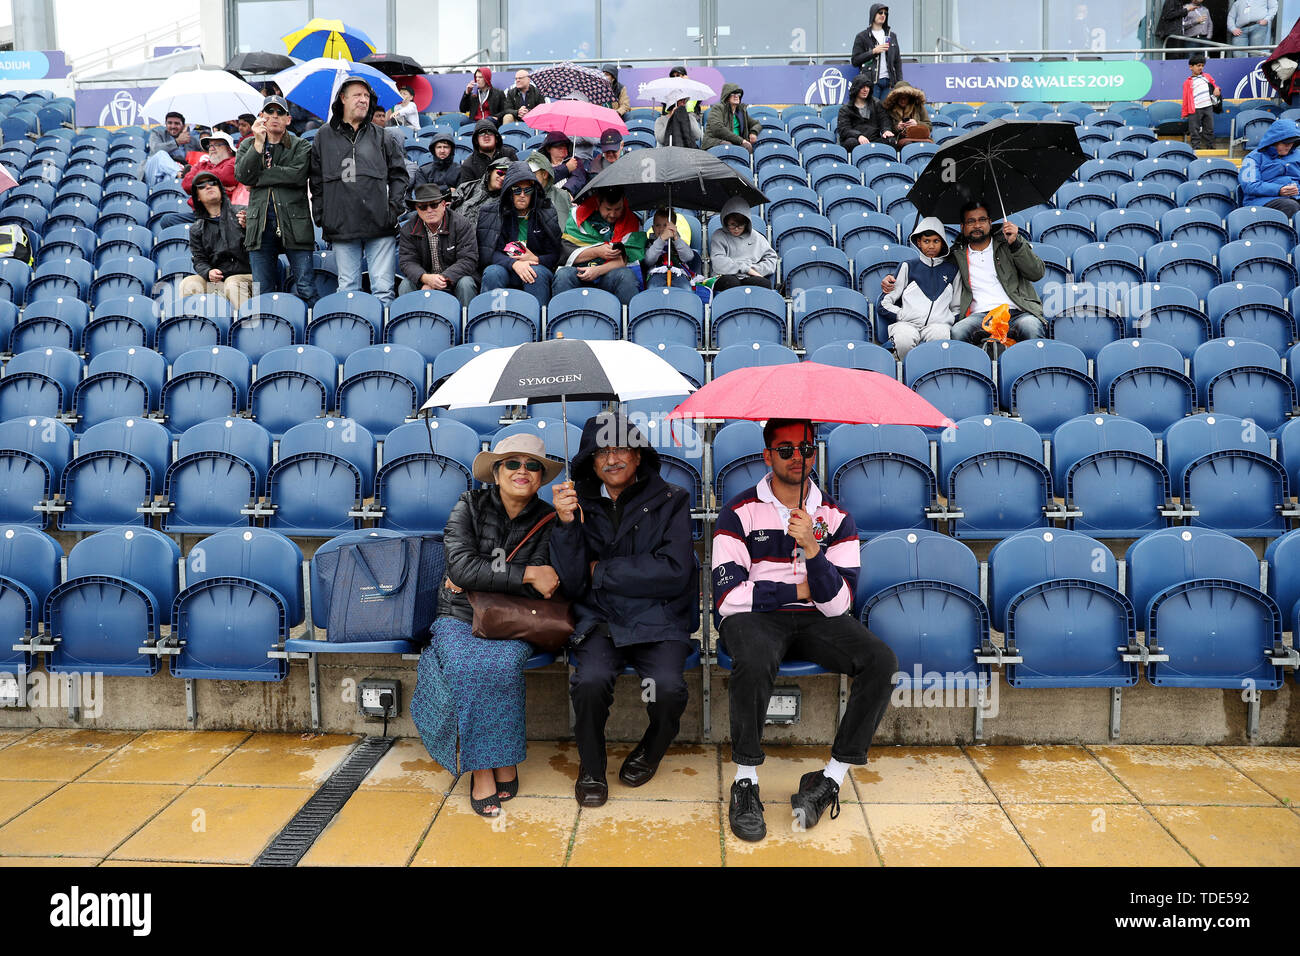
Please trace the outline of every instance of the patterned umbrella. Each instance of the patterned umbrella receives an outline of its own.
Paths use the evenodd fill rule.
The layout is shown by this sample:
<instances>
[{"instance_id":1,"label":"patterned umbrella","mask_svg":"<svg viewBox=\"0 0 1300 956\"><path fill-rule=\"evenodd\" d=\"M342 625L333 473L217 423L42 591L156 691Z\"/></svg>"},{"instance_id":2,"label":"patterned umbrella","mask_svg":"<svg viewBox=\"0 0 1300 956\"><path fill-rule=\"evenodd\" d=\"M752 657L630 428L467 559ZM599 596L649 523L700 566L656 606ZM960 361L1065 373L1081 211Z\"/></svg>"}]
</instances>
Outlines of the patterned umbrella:
<instances>
[{"instance_id":1,"label":"patterned umbrella","mask_svg":"<svg viewBox=\"0 0 1300 956\"><path fill-rule=\"evenodd\" d=\"M332 58L359 59L375 52L374 44L364 32L337 19L314 18L304 26L283 38L290 55L301 58L327 57Z\"/></svg>"},{"instance_id":2,"label":"patterned umbrella","mask_svg":"<svg viewBox=\"0 0 1300 956\"><path fill-rule=\"evenodd\" d=\"M529 111L524 118L525 124L536 130L563 133L570 138L583 137L597 139L608 129L615 129L622 135L627 135L627 127L618 113L611 109L586 102L571 100L562 100L557 102L545 103Z\"/></svg>"},{"instance_id":3,"label":"patterned umbrella","mask_svg":"<svg viewBox=\"0 0 1300 956\"><path fill-rule=\"evenodd\" d=\"M532 82L544 96L556 99L561 99L575 92L580 93L591 103L601 106L611 107L614 102L613 90L607 77L603 72L567 62L557 66L543 69L531 74Z\"/></svg>"}]
</instances>

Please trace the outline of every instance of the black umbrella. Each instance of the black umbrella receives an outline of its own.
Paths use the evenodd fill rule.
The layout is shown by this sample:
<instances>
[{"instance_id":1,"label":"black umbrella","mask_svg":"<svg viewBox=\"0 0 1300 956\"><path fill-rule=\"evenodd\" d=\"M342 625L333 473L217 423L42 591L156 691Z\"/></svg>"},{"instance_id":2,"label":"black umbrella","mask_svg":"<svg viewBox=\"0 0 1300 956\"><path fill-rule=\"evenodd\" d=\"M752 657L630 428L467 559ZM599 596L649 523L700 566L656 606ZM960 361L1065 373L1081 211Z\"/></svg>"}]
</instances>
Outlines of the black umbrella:
<instances>
[{"instance_id":1,"label":"black umbrella","mask_svg":"<svg viewBox=\"0 0 1300 956\"><path fill-rule=\"evenodd\" d=\"M408 56L388 53L380 53L367 56L359 61L376 69L390 77L420 75L425 73L424 67L412 58Z\"/></svg>"},{"instance_id":2,"label":"black umbrella","mask_svg":"<svg viewBox=\"0 0 1300 956\"><path fill-rule=\"evenodd\" d=\"M1012 121L997 119L971 132L945 142L933 156L907 196L922 216L934 216L944 223L957 223L961 206L972 200L986 202L991 214L998 213L999 218L1050 200L1056 191L1088 157L1081 148L1074 125L1066 122Z\"/></svg>"},{"instance_id":3,"label":"black umbrella","mask_svg":"<svg viewBox=\"0 0 1300 956\"><path fill-rule=\"evenodd\" d=\"M669 146L635 151L623 156L592 179L576 197L579 202L604 187L621 187L632 209L649 209L664 205L703 211L720 211L727 201L739 195L751 206L764 204L767 198L750 179L716 157L702 150Z\"/></svg>"},{"instance_id":4,"label":"black umbrella","mask_svg":"<svg viewBox=\"0 0 1300 956\"><path fill-rule=\"evenodd\" d=\"M225 66L225 70L248 74L261 75L276 73L296 65L296 61L283 54L261 51L239 53Z\"/></svg>"}]
</instances>

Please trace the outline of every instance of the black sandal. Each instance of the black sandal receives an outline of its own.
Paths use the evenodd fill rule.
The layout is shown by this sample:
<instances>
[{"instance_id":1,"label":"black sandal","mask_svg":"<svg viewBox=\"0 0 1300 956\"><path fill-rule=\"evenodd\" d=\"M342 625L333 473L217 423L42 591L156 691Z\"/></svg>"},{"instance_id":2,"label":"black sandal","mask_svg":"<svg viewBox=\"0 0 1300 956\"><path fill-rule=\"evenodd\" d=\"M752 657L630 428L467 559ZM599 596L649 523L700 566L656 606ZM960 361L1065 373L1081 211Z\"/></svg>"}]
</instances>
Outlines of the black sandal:
<instances>
[{"instance_id":1,"label":"black sandal","mask_svg":"<svg viewBox=\"0 0 1300 956\"><path fill-rule=\"evenodd\" d=\"M470 797L471 807L477 815L488 818L496 818L501 812L500 799L496 792L482 798L474 798L472 793L473 787L473 780L471 774L470 789Z\"/></svg>"},{"instance_id":2,"label":"black sandal","mask_svg":"<svg viewBox=\"0 0 1300 956\"><path fill-rule=\"evenodd\" d=\"M516 775L513 780L504 782L496 781L497 791L498 796L503 802L512 799L517 795L519 779L517 765L516 767Z\"/></svg>"}]
</instances>

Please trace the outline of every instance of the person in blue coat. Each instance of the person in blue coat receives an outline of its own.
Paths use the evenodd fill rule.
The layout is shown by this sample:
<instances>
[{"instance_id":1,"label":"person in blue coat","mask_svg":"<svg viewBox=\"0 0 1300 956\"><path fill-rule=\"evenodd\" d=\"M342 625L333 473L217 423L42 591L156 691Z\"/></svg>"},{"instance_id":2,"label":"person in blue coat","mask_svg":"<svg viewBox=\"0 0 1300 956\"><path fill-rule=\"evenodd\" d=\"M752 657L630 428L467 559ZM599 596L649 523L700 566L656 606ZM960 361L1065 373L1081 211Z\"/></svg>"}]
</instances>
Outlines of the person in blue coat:
<instances>
[{"instance_id":1,"label":"person in blue coat","mask_svg":"<svg viewBox=\"0 0 1300 956\"><path fill-rule=\"evenodd\" d=\"M1273 122L1265 132L1257 148L1247 155L1241 165L1238 179L1242 205L1264 205L1280 210L1290 219L1300 210L1300 201L1296 198L1300 191L1300 153L1295 149L1300 143L1300 126L1293 121L1280 119Z\"/></svg>"},{"instance_id":2,"label":"person in blue coat","mask_svg":"<svg viewBox=\"0 0 1300 956\"><path fill-rule=\"evenodd\" d=\"M582 766L574 792L580 807L598 807L607 800L605 729L617 675L629 664L637 671L647 704L649 728L622 765L618 779L632 788L648 783L676 735L689 697L682 671L692 649L691 636L698 597L690 516L690 493L660 477L658 453L622 413L603 412L587 420L572 468L573 481L558 485L553 498L558 517L550 540L551 559L574 611L571 692L576 721L575 736Z\"/></svg>"}]
</instances>

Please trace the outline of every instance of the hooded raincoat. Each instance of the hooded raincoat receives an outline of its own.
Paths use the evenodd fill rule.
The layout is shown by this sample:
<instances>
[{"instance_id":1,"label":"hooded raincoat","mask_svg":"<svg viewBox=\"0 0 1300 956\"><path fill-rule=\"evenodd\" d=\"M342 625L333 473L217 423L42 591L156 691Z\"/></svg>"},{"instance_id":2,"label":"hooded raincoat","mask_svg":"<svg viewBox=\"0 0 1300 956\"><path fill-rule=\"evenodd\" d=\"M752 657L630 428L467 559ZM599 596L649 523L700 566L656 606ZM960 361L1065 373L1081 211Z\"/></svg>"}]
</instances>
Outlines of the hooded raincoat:
<instances>
[{"instance_id":1,"label":"hooded raincoat","mask_svg":"<svg viewBox=\"0 0 1300 956\"><path fill-rule=\"evenodd\" d=\"M872 81L863 73L859 73L852 81L844 103L838 112L836 134L840 145L851 155L854 148L859 145L859 136L864 136L871 142L881 141L885 131L896 132L892 118L872 93ZM869 92L864 115L854 104L859 91L864 88Z\"/></svg>"},{"instance_id":2,"label":"hooded raincoat","mask_svg":"<svg viewBox=\"0 0 1300 956\"><path fill-rule=\"evenodd\" d=\"M889 333L899 357L904 357L918 342L949 339L957 303L955 281L958 274L957 265L948 257L949 249L943 224L936 217L927 217L919 221L910 236L910 242L918 250L915 258L900 263L893 292L881 295L877 306L889 322ZM922 233L935 232L943 241L939 257L929 257L920 252L918 240Z\"/></svg>"},{"instance_id":3,"label":"hooded raincoat","mask_svg":"<svg viewBox=\"0 0 1300 956\"><path fill-rule=\"evenodd\" d=\"M765 237L754 230L751 224L740 237L733 236L724 225L712 234L709 245L712 273L717 276L732 275L747 275L751 269L765 277L773 276L779 264L778 255ZM724 222L728 216L734 214L743 216L748 222L751 218L751 211L747 202L741 197L732 197L723 207L719 216Z\"/></svg>"},{"instance_id":4,"label":"hooded raincoat","mask_svg":"<svg viewBox=\"0 0 1300 956\"><path fill-rule=\"evenodd\" d=\"M1293 121L1280 119L1273 122L1262 137L1258 147L1246 156L1241 165L1238 179L1242 204L1263 203L1279 197L1281 188L1287 185L1300 185L1300 150L1293 149L1286 157L1278 157L1275 145L1286 140L1300 140L1300 126Z\"/></svg>"}]
</instances>

